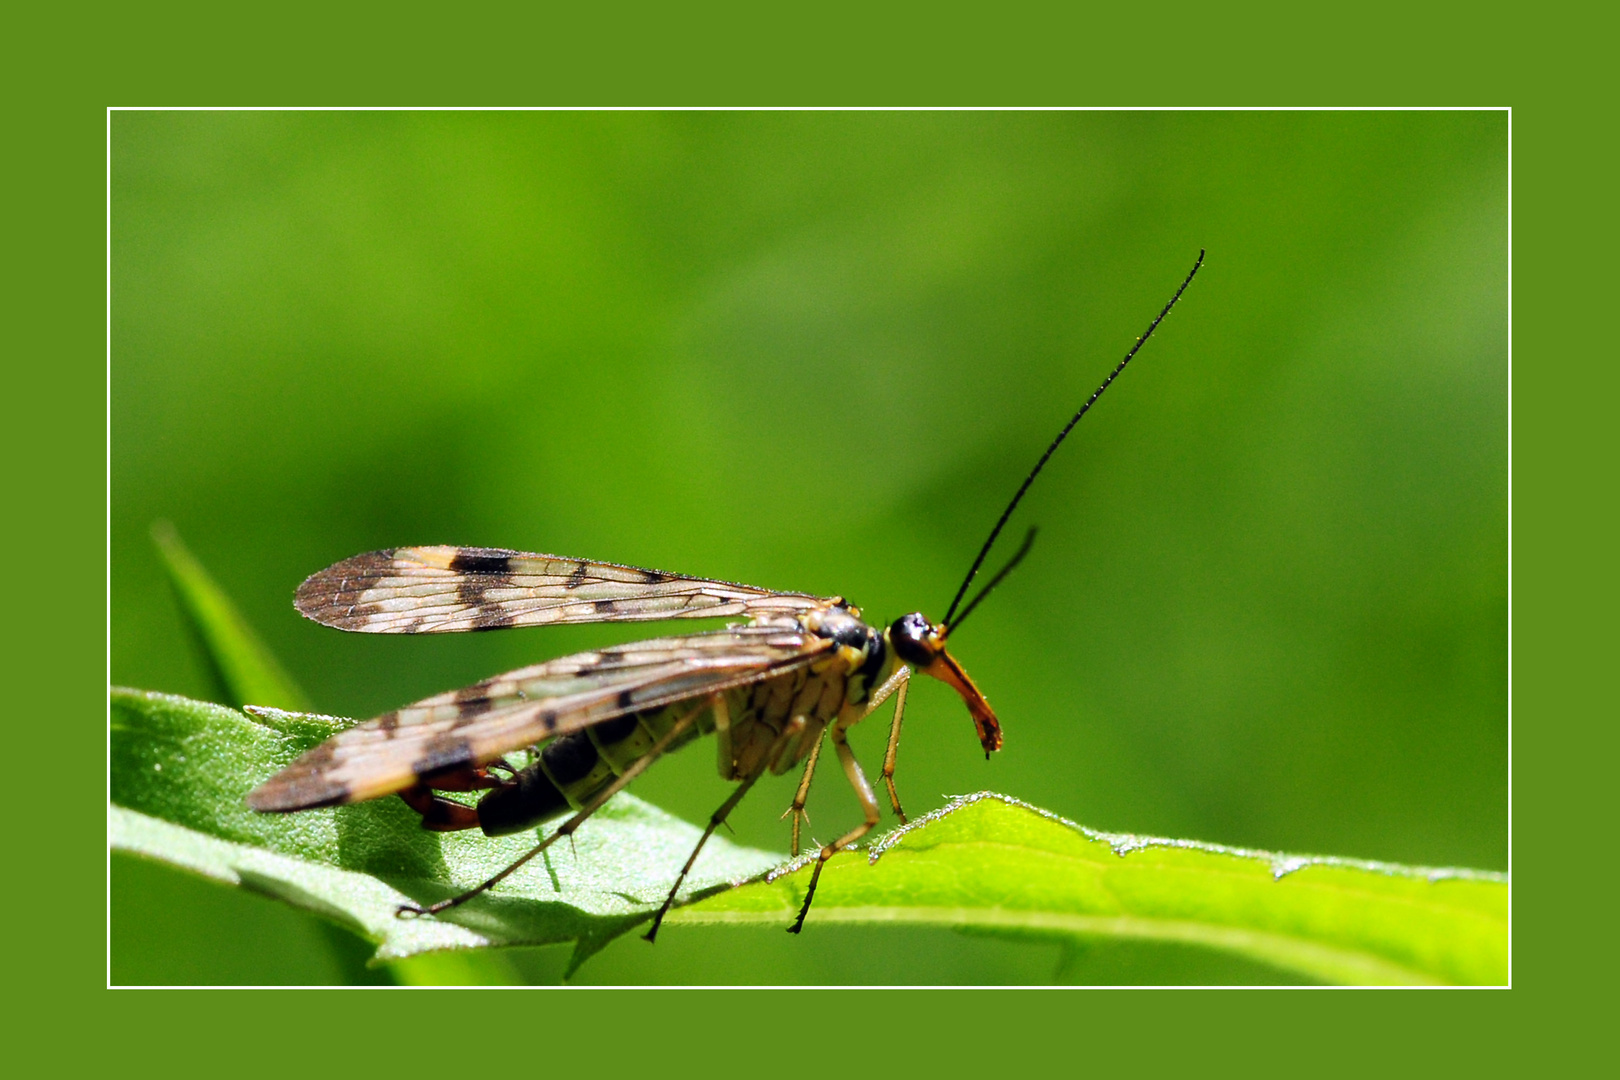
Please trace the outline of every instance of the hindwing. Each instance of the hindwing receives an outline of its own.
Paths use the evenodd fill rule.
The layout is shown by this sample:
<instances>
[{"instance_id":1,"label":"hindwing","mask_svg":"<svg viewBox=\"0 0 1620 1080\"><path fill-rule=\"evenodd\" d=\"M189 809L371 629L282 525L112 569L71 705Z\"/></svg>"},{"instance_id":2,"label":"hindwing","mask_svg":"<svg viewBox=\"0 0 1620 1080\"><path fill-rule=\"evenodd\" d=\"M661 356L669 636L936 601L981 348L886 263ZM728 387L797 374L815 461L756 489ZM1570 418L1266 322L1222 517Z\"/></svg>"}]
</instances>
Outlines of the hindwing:
<instances>
[{"instance_id":1,"label":"hindwing","mask_svg":"<svg viewBox=\"0 0 1620 1080\"><path fill-rule=\"evenodd\" d=\"M405 790L443 770L490 765L505 754L624 715L691 700L698 705L711 694L754 683L808 664L836 646L794 625L747 625L584 652L520 669L386 713L341 733L309 751L248 795L248 806L259 811L286 811L361 801Z\"/></svg>"}]
</instances>

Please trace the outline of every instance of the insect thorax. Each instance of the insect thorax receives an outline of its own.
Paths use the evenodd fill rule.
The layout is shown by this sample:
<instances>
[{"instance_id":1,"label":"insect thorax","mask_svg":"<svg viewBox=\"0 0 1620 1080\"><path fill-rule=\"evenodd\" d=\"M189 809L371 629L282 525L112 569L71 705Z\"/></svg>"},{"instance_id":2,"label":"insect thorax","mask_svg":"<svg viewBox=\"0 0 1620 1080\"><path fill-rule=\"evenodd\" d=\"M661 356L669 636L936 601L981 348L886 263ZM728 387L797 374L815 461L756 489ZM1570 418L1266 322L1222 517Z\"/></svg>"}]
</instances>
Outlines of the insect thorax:
<instances>
[{"instance_id":1,"label":"insect thorax","mask_svg":"<svg viewBox=\"0 0 1620 1080\"><path fill-rule=\"evenodd\" d=\"M834 641L837 655L846 673L845 704L864 705L873 691L891 674L895 661L893 651L887 647L886 634L861 620L856 609L837 606L808 614L800 621L811 634Z\"/></svg>"},{"instance_id":2,"label":"insect thorax","mask_svg":"<svg viewBox=\"0 0 1620 1080\"><path fill-rule=\"evenodd\" d=\"M579 808L641 757L690 710L699 709L694 725L666 749L667 753L705 734L715 735L719 776L728 781L753 774L762 764L777 775L800 763L820 738L825 728L845 707L860 707L891 672L896 661L883 633L863 622L845 607L831 607L794 619L799 629L832 642L834 646L812 662L722 693L725 705L717 711L707 702L690 700L622 716L558 738L543 746L534 764L523 770L511 791L492 793L479 806L484 831L497 834L525 829L544 817ZM803 730L784 744L771 761L763 761L787 726L799 716L806 720Z\"/></svg>"},{"instance_id":3,"label":"insect thorax","mask_svg":"<svg viewBox=\"0 0 1620 1080\"><path fill-rule=\"evenodd\" d=\"M752 774L782 732L799 716L807 721L801 734L791 737L774 759L763 764L781 775L803 759L820 738L826 724L835 719L844 708L862 705L893 664L882 633L863 622L849 609L839 606L811 612L797 620L803 630L833 643L833 649L809 664L728 693L724 726L716 725L718 770L725 780Z\"/></svg>"}]
</instances>

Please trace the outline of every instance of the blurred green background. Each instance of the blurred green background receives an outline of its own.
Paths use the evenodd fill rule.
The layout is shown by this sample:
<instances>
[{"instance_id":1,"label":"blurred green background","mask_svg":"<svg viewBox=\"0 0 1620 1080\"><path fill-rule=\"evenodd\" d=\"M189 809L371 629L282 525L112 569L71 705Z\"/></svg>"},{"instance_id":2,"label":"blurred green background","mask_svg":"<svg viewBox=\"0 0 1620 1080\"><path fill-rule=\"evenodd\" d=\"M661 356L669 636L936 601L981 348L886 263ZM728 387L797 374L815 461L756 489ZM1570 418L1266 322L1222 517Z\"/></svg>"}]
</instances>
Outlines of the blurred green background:
<instances>
[{"instance_id":1,"label":"blurred green background","mask_svg":"<svg viewBox=\"0 0 1620 1080\"><path fill-rule=\"evenodd\" d=\"M1506 113L118 113L112 117L112 677L117 684L209 697L147 533L154 519L170 519L324 711L359 717L553 655L667 628L579 627L412 639L341 635L298 618L289 599L302 577L348 554L407 543L479 544L584 556L852 598L876 621L919 608L939 618L994 518L1047 441L1140 333L1205 246L1208 265L1156 338L1066 445L1018 512L1003 557L1030 522L1043 528L1031 557L953 641L1006 725L1006 749L987 763L952 692L928 681L912 695L898 781L908 809L922 813L954 794L991 787L1097 828L1425 864L1507 868L1507 128ZM787 934L670 927L656 948L625 938L580 969L580 981L1046 981L1058 970L1117 981L1243 979L1227 961L1148 950L1099 949L1084 968L1049 944L974 939L945 931L853 929ZM112 866L114 981L325 981L389 976L360 969L364 945L293 911L119 857ZM663 760L635 791L695 821L726 796L707 750ZM761 787L732 818L741 842L785 851L790 777ZM809 807L821 834L859 819L848 790L825 777ZM513 956L517 978L555 978L563 949ZM882 720L852 739L869 765L882 758Z\"/></svg>"}]
</instances>

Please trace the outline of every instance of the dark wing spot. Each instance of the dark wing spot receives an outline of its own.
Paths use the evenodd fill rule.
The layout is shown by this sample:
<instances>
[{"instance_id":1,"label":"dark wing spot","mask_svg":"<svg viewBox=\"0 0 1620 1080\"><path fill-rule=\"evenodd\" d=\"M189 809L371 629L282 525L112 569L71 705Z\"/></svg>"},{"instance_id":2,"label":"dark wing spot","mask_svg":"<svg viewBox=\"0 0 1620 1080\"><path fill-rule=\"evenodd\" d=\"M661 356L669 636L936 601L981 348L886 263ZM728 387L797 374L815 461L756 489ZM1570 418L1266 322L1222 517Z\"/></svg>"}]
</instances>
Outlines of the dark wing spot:
<instances>
[{"instance_id":1,"label":"dark wing spot","mask_svg":"<svg viewBox=\"0 0 1620 1080\"><path fill-rule=\"evenodd\" d=\"M594 601L594 608L597 613L610 613L617 610L617 605L615 601L606 599Z\"/></svg>"},{"instance_id":2,"label":"dark wing spot","mask_svg":"<svg viewBox=\"0 0 1620 1080\"><path fill-rule=\"evenodd\" d=\"M649 584L653 584L662 583L673 579L672 575L653 570L647 570L643 569L640 572L645 582Z\"/></svg>"},{"instance_id":3,"label":"dark wing spot","mask_svg":"<svg viewBox=\"0 0 1620 1080\"><path fill-rule=\"evenodd\" d=\"M475 616L472 626L473 631L482 631L493 630L511 627L516 624L516 616L502 608L493 608L480 613Z\"/></svg>"},{"instance_id":4,"label":"dark wing spot","mask_svg":"<svg viewBox=\"0 0 1620 1080\"><path fill-rule=\"evenodd\" d=\"M473 760L470 744L462 737L446 733L434 737L424 747L421 755L411 766L414 774L420 778L447 768L471 764Z\"/></svg>"},{"instance_id":5,"label":"dark wing spot","mask_svg":"<svg viewBox=\"0 0 1620 1080\"><path fill-rule=\"evenodd\" d=\"M617 705L621 708L631 708L634 703L634 697L632 689L625 689L620 691L617 697Z\"/></svg>"},{"instance_id":6,"label":"dark wing spot","mask_svg":"<svg viewBox=\"0 0 1620 1080\"><path fill-rule=\"evenodd\" d=\"M472 574L505 574L510 573L511 566L509 558L512 552L500 549L464 548L453 557L448 568L453 571Z\"/></svg>"},{"instance_id":7,"label":"dark wing spot","mask_svg":"<svg viewBox=\"0 0 1620 1080\"><path fill-rule=\"evenodd\" d=\"M565 587L570 590L576 589L585 582L587 576L588 564L583 560L579 562L566 583Z\"/></svg>"},{"instance_id":8,"label":"dark wing spot","mask_svg":"<svg viewBox=\"0 0 1620 1080\"><path fill-rule=\"evenodd\" d=\"M480 683L464 687L454 692L453 699L456 705L461 706L489 702L489 685L485 683Z\"/></svg>"}]
</instances>

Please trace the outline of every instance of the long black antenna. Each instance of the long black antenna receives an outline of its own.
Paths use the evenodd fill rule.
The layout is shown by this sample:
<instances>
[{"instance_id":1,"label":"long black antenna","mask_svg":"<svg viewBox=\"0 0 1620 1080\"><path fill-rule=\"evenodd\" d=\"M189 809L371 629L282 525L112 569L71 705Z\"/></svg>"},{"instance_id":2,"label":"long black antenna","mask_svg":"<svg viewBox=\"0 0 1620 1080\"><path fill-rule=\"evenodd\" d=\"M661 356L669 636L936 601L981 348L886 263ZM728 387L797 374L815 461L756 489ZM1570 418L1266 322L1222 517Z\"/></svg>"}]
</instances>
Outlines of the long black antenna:
<instances>
[{"instance_id":1,"label":"long black antenna","mask_svg":"<svg viewBox=\"0 0 1620 1080\"><path fill-rule=\"evenodd\" d=\"M1144 334L1139 337L1124 358L1087 400L1055 438L1037 462L1003 512L977 556L956 595L942 624L950 628L955 611L1006 523L1034 480L1074 427L1140 350L1178 301L1200 268L1206 252L1202 249L1192 269Z\"/></svg>"},{"instance_id":2,"label":"long black antenna","mask_svg":"<svg viewBox=\"0 0 1620 1080\"><path fill-rule=\"evenodd\" d=\"M955 632L977 607L1025 557L1031 548L1038 532L1037 527L1031 526L1028 531L1024 540L1016 553L973 598L962 611L960 617L945 627L945 636Z\"/></svg>"}]
</instances>

